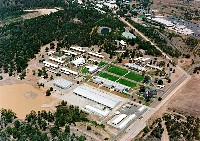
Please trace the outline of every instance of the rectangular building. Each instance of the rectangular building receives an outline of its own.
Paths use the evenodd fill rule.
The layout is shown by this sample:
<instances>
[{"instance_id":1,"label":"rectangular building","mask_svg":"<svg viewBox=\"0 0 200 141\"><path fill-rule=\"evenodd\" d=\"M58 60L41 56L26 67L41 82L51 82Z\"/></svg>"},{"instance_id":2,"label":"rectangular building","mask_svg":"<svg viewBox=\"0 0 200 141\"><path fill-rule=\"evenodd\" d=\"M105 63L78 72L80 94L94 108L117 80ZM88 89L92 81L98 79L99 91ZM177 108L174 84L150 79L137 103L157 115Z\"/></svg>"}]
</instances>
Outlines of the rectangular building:
<instances>
[{"instance_id":1,"label":"rectangular building","mask_svg":"<svg viewBox=\"0 0 200 141\"><path fill-rule=\"evenodd\" d=\"M53 85L58 87L62 89L67 89L71 87L73 85L74 85L72 82L62 78L56 78L53 83Z\"/></svg>"},{"instance_id":2,"label":"rectangular building","mask_svg":"<svg viewBox=\"0 0 200 141\"><path fill-rule=\"evenodd\" d=\"M107 107L111 109L113 108L121 102L121 99L117 97L110 95L98 90L95 88L90 87L88 86L82 85L78 87L72 92L77 95L85 98L90 100Z\"/></svg>"}]
</instances>

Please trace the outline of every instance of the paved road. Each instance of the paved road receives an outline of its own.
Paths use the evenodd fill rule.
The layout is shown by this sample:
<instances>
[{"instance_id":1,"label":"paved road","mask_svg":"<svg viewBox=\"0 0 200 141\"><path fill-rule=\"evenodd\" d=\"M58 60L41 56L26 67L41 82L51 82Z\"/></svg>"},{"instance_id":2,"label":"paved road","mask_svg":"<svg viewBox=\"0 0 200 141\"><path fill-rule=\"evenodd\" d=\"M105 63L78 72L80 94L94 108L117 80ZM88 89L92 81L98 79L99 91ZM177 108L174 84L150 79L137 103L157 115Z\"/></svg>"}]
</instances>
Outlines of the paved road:
<instances>
[{"instance_id":1,"label":"paved road","mask_svg":"<svg viewBox=\"0 0 200 141\"><path fill-rule=\"evenodd\" d=\"M156 106L156 108L151 108L148 110L143 111L146 112L143 114L141 119L137 119L136 121L131 121L125 128L121 130L119 134L114 137L113 141L118 140L123 141L127 141L133 139L146 125L146 121L154 114L173 96L175 92L183 86L191 77L190 75L189 75L183 70L178 66L184 73L183 74L180 78L176 81L166 90L165 91L162 96L163 98L166 94L166 98L165 98L161 101L159 105ZM144 39L147 41L148 41L160 51L161 51L163 56L164 56L169 60L171 60L171 58L166 54L157 46L152 42L145 36L135 28L128 22L123 18L119 18L119 19L131 28ZM156 101L150 106L152 106L158 103ZM119 138L125 133L126 133L121 139Z\"/></svg>"},{"instance_id":2,"label":"paved road","mask_svg":"<svg viewBox=\"0 0 200 141\"><path fill-rule=\"evenodd\" d=\"M164 56L169 60L171 60L171 58L165 53L156 45L150 40L139 31L134 27L127 21L123 18L121 17L118 19L127 25L131 28L145 40L151 43L151 45L155 46L157 50L159 50L162 54Z\"/></svg>"},{"instance_id":3,"label":"paved road","mask_svg":"<svg viewBox=\"0 0 200 141\"><path fill-rule=\"evenodd\" d=\"M159 105L157 106L155 107L157 108L152 108L147 111L142 115L144 117L141 119L139 119L135 122L129 127L128 127L126 131L127 133L119 140L122 141L128 141L136 137L139 132L146 126L146 121L162 107L175 93L178 90L182 87L183 87L183 86L191 77L185 74L181 77L180 77L179 81L164 94L168 96L167 97L161 101ZM116 140L118 140L117 138Z\"/></svg>"}]
</instances>

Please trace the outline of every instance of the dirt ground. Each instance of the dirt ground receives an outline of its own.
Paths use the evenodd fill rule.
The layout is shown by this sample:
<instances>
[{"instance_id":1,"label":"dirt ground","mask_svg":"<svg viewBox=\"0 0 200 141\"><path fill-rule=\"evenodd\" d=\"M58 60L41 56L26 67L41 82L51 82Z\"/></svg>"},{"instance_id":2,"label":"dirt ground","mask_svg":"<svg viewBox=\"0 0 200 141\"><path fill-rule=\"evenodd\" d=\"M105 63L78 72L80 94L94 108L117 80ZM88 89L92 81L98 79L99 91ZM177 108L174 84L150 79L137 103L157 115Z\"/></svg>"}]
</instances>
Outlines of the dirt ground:
<instances>
[{"instance_id":1,"label":"dirt ground","mask_svg":"<svg viewBox=\"0 0 200 141\"><path fill-rule=\"evenodd\" d=\"M16 113L17 117L21 119L25 118L26 114L28 114L33 110L37 112L38 111L45 110L49 111L51 109L47 108L43 108L42 105L45 104L49 103L52 99L48 97L45 96L45 91L42 89L37 89L32 86L28 84L23 83L21 84L17 84L0 86L0 108L11 109Z\"/></svg>"},{"instance_id":2,"label":"dirt ground","mask_svg":"<svg viewBox=\"0 0 200 141\"><path fill-rule=\"evenodd\" d=\"M36 9L32 10L23 10L27 12L32 12L24 15L22 15L23 20L24 19L29 19L44 15L50 15L48 14L56 12L61 9Z\"/></svg>"},{"instance_id":3,"label":"dirt ground","mask_svg":"<svg viewBox=\"0 0 200 141\"><path fill-rule=\"evenodd\" d=\"M178 112L187 114L200 117L200 85L199 80L200 82L200 75L198 74L194 74L191 79L182 89L177 92L177 95L167 106L168 109L177 111Z\"/></svg>"}]
</instances>

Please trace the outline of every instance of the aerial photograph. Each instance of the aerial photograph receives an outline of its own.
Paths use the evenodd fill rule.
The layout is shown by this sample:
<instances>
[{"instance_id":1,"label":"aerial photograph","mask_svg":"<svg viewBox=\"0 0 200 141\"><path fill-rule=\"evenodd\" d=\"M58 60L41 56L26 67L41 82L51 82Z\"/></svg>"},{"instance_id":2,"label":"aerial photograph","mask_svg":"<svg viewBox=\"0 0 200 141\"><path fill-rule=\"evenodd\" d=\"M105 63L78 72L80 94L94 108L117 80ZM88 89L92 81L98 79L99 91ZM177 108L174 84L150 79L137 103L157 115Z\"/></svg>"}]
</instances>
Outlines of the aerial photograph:
<instances>
[{"instance_id":1,"label":"aerial photograph","mask_svg":"<svg viewBox=\"0 0 200 141\"><path fill-rule=\"evenodd\" d=\"M0 0L0 141L200 141L200 0Z\"/></svg>"}]
</instances>

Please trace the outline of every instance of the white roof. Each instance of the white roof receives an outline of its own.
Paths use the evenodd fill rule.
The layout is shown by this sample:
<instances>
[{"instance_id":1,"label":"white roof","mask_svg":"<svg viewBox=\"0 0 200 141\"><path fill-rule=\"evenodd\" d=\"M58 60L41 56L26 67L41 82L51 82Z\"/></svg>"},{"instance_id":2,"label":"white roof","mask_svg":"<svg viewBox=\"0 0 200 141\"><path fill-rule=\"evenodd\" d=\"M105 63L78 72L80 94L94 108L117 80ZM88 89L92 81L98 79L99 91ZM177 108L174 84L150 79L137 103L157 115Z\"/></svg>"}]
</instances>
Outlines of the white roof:
<instances>
[{"instance_id":1,"label":"white roof","mask_svg":"<svg viewBox=\"0 0 200 141\"><path fill-rule=\"evenodd\" d=\"M62 59L51 57L49 57L49 61L50 60L63 64L65 62L61 60Z\"/></svg>"},{"instance_id":2,"label":"white roof","mask_svg":"<svg viewBox=\"0 0 200 141\"><path fill-rule=\"evenodd\" d=\"M120 122L126 117L128 116L125 114L120 114L116 119L112 121L113 122L111 123L116 125Z\"/></svg>"},{"instance_id":3,"label":"white roof","mask_svg":"<svg viewBox=\"0 0 200 141\"><path fill-rule=\"evenodd\" d=\"M125 63L124 65L127 67L129 67L133 69L136 69L142 71L146 71L148 70L144 67L137 65L133 63Z\"/></svg>"},{"instance_id":4,"label":"white roof","mask_svg":"<svg viewBox=\"0 0 200 141\"><path fill-rule=\"evenodd\" d=\"M63 50L64 53L68 55L73 55L77 56L79 53L68 50Z\"/></svg>"},{"instance_id":5,"label":"white roof","mask_svg":"<svg viewBox=\"0 0 200 141\"><path fill-rule=\"evenodd\" d=\"M88 52L88 54L101 58L104 58L103 54L102 56L101 53L95 52L94 52Z\"/></svg>"},{"instance_id":6,"label":"white roof","mask_svg":"<svg viewBox=\"0 0 200 141\"><path fill-rule=\"evenodd\" d=\"M138 111L142 112L145 108L144 106L143 106L139 108Z\"/></svg>"},{"instance_id":7,"label":"white roof","mask_svg":"<svg viewBox=\"0 0 200 141\"><path fill-rule=\"evenodd\" d=\"M165 19L161 17L155 17L157 18L152 18L152 20L165 25L169 27L174 26L174 24L172 22Z\"/></svg>"},{"instance_id":8,"label":"white roof","mask_svg":"<svg viewBox=\"0 0 200 141\"><path fill-rule=\"evenodd\" d=\"M112 9L113 8L119 7L115 4L113 3L110 3L104 2L104 6L105 5Z\"/></svg>"},{"instance_id":9,"label":"white roof","mask_svg":"<svg viewBox=\"0 0 200 141\"><path fill-rule=\"evenodd\" d=\"M138 60L143 61L147 61L151 59L149 58L138 57L138 58L133 59L136 61Z\"/></svg>"},{"instance_id":10,"label":"white roof","mask_svg":"<svg viewBox=\"0 0 200 141\"><path fill-rule=\"evenodd\" d=\"M162 68L158 67L159 66L147 64L147 66L152 68L155 69L162 70Z\"/></svg>"},{"instance_id":11,"label":"white roof","mask_svg":"<svg viewBox=\"0 0 200 141\"><path fill-rule=\"evenodd\" d=\"M126 44L126 42L122 40L120 42L121 45L125 46Z\"/></svg>"},{"instance_id":12,"label":"white roof","mask_svg":"<svg viewBox=\"0 0 200 141\"><path fill-rule=\"evenodd\" d=\"M94 77L93 81L96 82L101 83L102 82L104 86L108 86L113 87L111 86L115 87L116 90L123 91L126 89L130 90L129 89L131 88L127 86L119 83L117 82L112 81L102 77L98 76L97 76L95 77Z\"/></svg>"},{"instance_id":13,"label":"white roof","mask_svg":"<svg viewBox=\"0 0 200 141\"><path fill-rule=\"evenodd\" d=\"M85 59L81 57L76 59L72 61L71 62L76 66L83 65L85 63Z\"/></svg>"},{"instance_id":14,"label":"white roof","mask_svg":"<svg viewBox=\"0 0 200 141\"><path fill-rule=\"evenodd\" d=\"M70 47L71 49L81 52L87 52L81 48L82 47Z\"/></svg>"},{"instance_id":15,"label":"white roof","mask_svg":"<svg viewBox=\"0 0 200 141\"><path fill-rule=\"evenodd\" d=\"M89 65L84 67L88 68L88 71L92 73L93 72L97 70L98 68L98 66L96 65Z\"/></svg>"},{"instance_id":16,"label":"white roof","mask_svg":"<svg viewBox=\"0 0 200 141\"><path fill-rule=\"evenodd\" d=\"M110 108L114 108L121 100L121 99L114 96L112 96L96 89L83 85L82 85L78 87L72 92L74 93L82 96L98 103L108 107Z\"/></svg>"},{"instance_id":17,"label":"white roof","mask_svg":"<svg viewBox=\"0 0 200 141\"><path fill-rule=\"evenodd\" d=\"M62 78L56 78L53 83L55 85L64 89L71 87L73 84L72 82Z\"/></svg>"},{"instance_id":18,"label":"white roof","mask_svg":"<svg viewBox=\"0 0 200 141\"><path fill-rule=\"evenodd\" d=\"M66 73L67 73L67 72L71 74L78 75L78 72L71 70L67 68L62 68L60 69Z\"/></svg>"},{"instance_id":19,"label":"white roof","mask_svg":"<svg viewBox=\"0 0 200 141\"><path fill-rule=\"evenodd\" d=\"M135 35L131 33L126 31L127 32L123 32L122 35L123 36L126 38L131 39L133 39L137 37Z\"/></svg>"},{"instance_id":20,"label":"white roof","mask_svg":"<svg viewBox=\"0 0 200 141\"><path fill-rule=\"evenodd\" d=\"M51 63L52 62L43 61L43 63L44 63L46 67L51 67L58 68L58 65Z\"/></svg>"},{"instance_id":21,"label":"white roof","mask_svg":"<svg viewBox=\"0 0 200 141\"><path fill-rule=\"evenodd\" d=\"M119 126L120 130L121 129L125 126L132 120L137 117L136 116L135 114L134 114L130 116L123 121Z\"/></svg>"},{"instance_id":22,"label":"white roof","mask_svg":"<svg viewBox=\"0 0 200 141\"><path fill-rule=\"evenodd\" d=\"M97 7L102 8L103 8L103 5L101 4L96 4Z\"/></svg>"},{"instance_id":23,"label":"white roof","mask_svg":"<svg viewBox=\"0 0 200 141\"><path fill-rule=\"evenodd\" d=\"M90 105L87 105L84 107L87 112L89 112L102 116L107 116L109 112L109 111L104 110L106 111L104 111L96 108Z\"/></svg>"}]
</instances>

